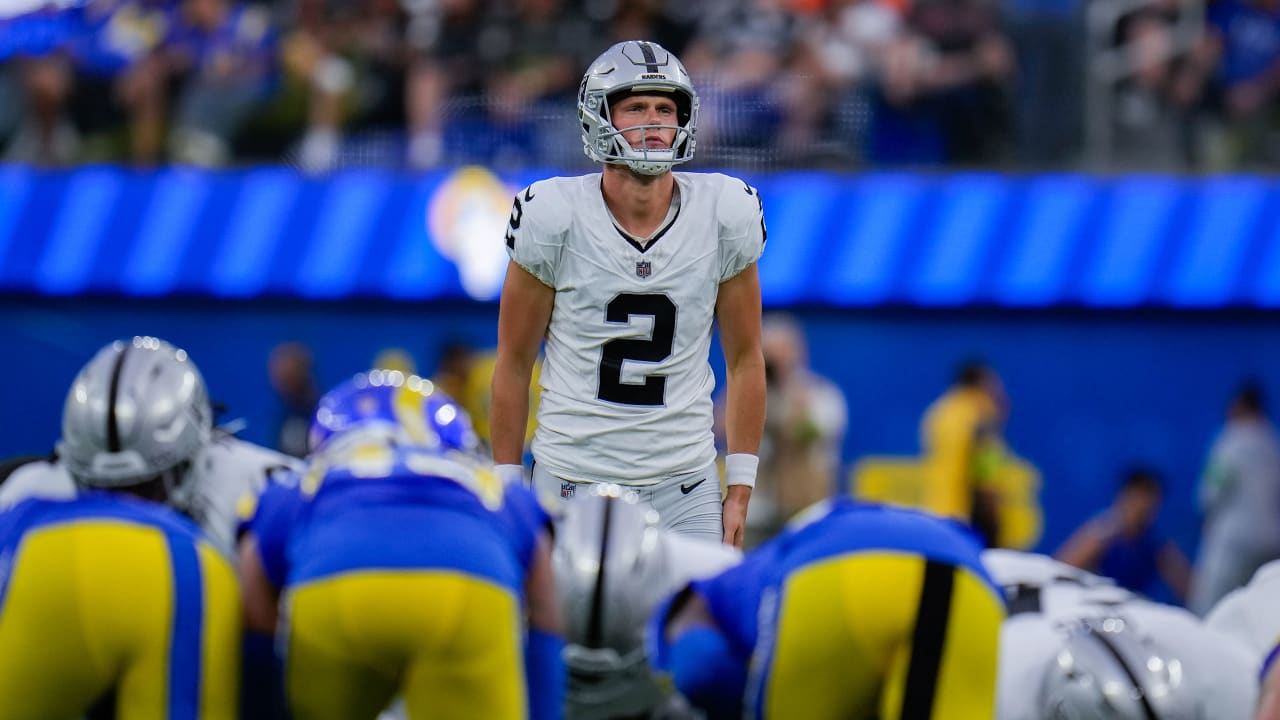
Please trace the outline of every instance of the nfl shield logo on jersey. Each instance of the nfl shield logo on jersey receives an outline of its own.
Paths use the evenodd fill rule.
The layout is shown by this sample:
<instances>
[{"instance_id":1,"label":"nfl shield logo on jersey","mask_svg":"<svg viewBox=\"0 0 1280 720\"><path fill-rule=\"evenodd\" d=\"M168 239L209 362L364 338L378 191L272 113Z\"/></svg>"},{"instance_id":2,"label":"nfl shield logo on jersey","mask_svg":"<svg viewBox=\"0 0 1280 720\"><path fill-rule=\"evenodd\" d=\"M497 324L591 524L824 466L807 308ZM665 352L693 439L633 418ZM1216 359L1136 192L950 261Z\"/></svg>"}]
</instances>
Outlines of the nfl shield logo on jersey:
<instances>
[{"instance_id":1,"label":"nfl shield logo on jersey","mask_svg":"<svg viewBox=\"0 0 1280 720\"><path fill-rule=\"evenodd\" d=\"M576 486L573 482L562 482L561 487L561 492L560 494L562 499L569 499L574 498Z\"/></svg>"},{"instance_id":2,"label":"nfl shield logo on jersey","mask_svg":"<svg viewBox=\"0 0 1280 720\"><path fill-rule=\"evenodd\" d=\"M643 261L637 261L636 266L636 275L640 278L647 278L652 274L651 262L647 260Z\"/></svg>"}]
</instances>

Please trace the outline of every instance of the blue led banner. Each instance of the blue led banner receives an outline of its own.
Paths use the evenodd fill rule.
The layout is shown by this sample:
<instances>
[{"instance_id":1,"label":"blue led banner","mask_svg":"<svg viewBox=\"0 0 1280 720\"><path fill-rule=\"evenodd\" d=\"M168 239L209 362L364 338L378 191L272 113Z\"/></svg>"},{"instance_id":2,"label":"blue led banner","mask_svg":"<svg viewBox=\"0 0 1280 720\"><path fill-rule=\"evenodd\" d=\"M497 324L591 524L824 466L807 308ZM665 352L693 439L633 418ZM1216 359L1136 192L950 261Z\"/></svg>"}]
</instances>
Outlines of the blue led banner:
<instances>
[{"instance_id":1,"label":"blue led banner","mask_svg":"<svg viewBox=\"0 0 1280 720\"><path fill-rule=\"evenodd\" d=\"M760 268L765 301L771 305L806 304L855 307L894 304L929 306L1280 307L1280 181L1249 177L1205 178L882 174L851 175L793 172L750 177L764 198L770 241ZM313 179L280 167L214 172L178 168L147 172L101 166L59 172L0 166L0 292L69 295L85 293L154 297L176 294L228 298L285 297L332 299L355 297L414 300L495 299L505 267L503 231L515 190L550 173L534 172L500 178L478 167L421 175L359 170Z\"/></svg>"}]
</instances>

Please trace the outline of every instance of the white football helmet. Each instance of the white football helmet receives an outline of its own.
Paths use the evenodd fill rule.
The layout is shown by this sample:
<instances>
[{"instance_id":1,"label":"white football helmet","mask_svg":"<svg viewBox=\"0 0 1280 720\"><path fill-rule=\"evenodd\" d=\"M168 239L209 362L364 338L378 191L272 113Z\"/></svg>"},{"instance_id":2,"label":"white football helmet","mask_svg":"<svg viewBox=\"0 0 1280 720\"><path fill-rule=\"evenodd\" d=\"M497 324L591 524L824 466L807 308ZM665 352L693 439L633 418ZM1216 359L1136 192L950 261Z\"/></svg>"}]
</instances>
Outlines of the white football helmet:
<instances>
[{"instance_id":1,"label":"white football helmet","mask_svg":"<svg viewBox=\"0 0 1280 720\"><path fill-rule=\"evenodd\" d=\"M605 483L567 503L557 529L552 563L561 607L566 621L566 658L570 679L567 699L575 717L592 717L604 707L619 715L635 715L658 702L662 696L647 666L643 643L646 620L671 586L671 565L655 511L637 501L636 494Z\"/></svg>"},{"instance_id":2,"label":"white football helmet","mask_svg":"<svg viewBox=\"0 0 1280 720\"><path fill-rule=\"evenodd\" d=\"M595 162L623 164L639 174L657 175L691 159L694 153L699 101L686 70L676 56L655 43L643 41L626 41L612 46L591 64L580 85L578 108L585 154ZM647 130L675 129L673 147L664 149L633 148L614 125L610 113L610 104L621 95L659 93L672 95L677 107L677 125L643 125L635 127Z\"/></svg>"},{"instance_id":3,"label":"white football helmet","mask_svg":"<svg viewBox=\"0 0 1280 720\"><path fill-rule=\"evenodd\" d=\"M173 504L180 506L179 490L191 462L212 436L212 411L203 377L184 351L154 337L136 337L129 341L116 341L102 348L78 373L68 393L63 412L61 437L56 450L71 475L81 486L101 488L124 488L162 478Z\"/></svg>"},{"instance_id":4,"label":"white football helmet","mask_svg":"<svg viewBox=\"0 0 1280 720\"><path fill-rule=\"evenodd\" d=\"M1045 675L1041 689L1042 706L1047 720L1190 720L1202 717L1183 672L1183 666L1152 638L1140 632L1122 617L1087 618L1067 628L1065 643Z\"/></svg>"}]
</instances>

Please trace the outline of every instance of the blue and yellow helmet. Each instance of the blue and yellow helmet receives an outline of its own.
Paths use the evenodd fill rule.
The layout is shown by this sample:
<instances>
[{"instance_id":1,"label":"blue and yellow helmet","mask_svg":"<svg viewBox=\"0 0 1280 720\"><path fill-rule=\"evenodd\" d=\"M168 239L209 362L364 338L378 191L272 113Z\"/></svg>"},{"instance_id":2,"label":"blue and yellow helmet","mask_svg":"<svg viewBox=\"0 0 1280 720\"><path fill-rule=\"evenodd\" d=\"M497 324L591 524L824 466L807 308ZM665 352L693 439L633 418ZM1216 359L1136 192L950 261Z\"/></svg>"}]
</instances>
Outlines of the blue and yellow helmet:
<instances>
[{"instance_id":1,"label":"blue and yellow helmet","mask_svg":"<svg viewBox=\"0 0 1280 720\"><path fill-rule=\"evenodd\" d=\"M468 414L429 380L396 370L374 369L356 376L332 389L322 397L314 414L309 433L309 448L312 453L321 450L335 438L356 430L381 430L398 443L440 452L455 451L473 455L479 453L479 442Z\"/></svg>"}]
</instances>

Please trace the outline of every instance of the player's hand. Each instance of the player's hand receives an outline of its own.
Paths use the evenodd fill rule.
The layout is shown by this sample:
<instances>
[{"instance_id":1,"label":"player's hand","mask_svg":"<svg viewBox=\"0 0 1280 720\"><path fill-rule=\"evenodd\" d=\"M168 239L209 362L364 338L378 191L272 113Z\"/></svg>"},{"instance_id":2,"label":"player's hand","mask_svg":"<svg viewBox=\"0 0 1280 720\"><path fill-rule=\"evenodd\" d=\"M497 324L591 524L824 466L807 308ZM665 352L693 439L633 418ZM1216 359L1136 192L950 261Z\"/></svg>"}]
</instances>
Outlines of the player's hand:
<instances>
[{"instance_id":1,"label":"player's hand","mask_svg":"<svg viewBox=\"0 0 1280 720\"><path fill-rule=\"evenodd\" d=\"M751 488L744 485L734 485L727 488L727 495L723 503L723 510L722 514L724 534L723 543L742 550L743 544L746 515L751 492Z\"/></svg>"}]
</instances>

